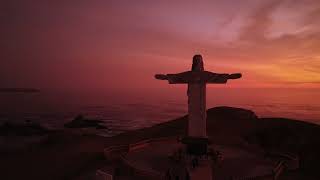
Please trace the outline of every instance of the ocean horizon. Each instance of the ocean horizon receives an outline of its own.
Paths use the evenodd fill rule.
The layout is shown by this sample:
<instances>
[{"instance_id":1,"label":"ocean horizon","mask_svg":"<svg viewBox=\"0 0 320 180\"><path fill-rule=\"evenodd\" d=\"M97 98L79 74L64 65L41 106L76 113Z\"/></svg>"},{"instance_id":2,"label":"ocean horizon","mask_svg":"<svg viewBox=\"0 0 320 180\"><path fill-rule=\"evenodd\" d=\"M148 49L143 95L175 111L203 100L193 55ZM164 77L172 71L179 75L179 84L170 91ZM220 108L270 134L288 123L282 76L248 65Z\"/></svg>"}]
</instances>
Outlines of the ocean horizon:
<instances>
[{"instance_id":1,"label":"ocean horizon","mask_svg":"<svg viewBox=\"0 0 320 180\"><path fill-rule=\"evenodd\" d=\"M79 114L89 118L102 120L108 128L107 135L114 135L126 131L147 127L183 116L187 114L187 96L185 87L180 87L176 88L171 88L161 90L153 89L147 92L138 90L127 90L110 92L103 90L90 90L81 92L69 90L62 90L46 89L42 90L38 93L0 93L0 125L4 122L23 122L27 120L39 123L51 129L59 129L63 128L63 124L70 121ZM253 111L260 117L278 117L295 119L317 124L320 124L320 92L316 89L305 89L265 88L219 88L209 87L207 90L207 109L218 106L228 106L248 109Z\"/></svg>"}]
</instances>

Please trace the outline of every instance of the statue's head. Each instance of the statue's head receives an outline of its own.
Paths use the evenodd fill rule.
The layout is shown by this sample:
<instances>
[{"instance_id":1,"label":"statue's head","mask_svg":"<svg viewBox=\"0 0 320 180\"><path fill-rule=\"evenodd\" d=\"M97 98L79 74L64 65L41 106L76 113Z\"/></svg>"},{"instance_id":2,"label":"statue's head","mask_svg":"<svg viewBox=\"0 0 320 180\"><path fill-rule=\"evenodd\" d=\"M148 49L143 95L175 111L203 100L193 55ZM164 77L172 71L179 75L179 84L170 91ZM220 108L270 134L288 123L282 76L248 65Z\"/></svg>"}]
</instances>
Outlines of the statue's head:
<instances>
[{"instance_id":1,"label":"statue's head","mask_svg":"<svg viewBox=\"0 0 320 180\"><path fill-rule=\"evenodd\" d=\"M193 57L192 71L204 71L204 66L202 56L199 54L195 55Z\"/></svg>"}]
</instances>

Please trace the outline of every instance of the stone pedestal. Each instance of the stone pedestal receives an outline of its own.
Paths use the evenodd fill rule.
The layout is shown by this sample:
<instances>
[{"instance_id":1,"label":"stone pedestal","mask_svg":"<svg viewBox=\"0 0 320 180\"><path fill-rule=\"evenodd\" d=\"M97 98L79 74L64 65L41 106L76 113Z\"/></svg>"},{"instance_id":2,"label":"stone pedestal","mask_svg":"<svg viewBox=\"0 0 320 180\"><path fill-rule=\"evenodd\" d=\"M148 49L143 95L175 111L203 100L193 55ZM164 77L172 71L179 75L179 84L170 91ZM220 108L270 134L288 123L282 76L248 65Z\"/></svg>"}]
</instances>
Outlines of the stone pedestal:
<instances>
[{"instance_id":1,"label":"stone pedestal","mask_svg":"<svg viewBox=\"0 0 320 180\"><path fill-rule=\"evenodd\" d=\"M207 154L208 146L209 143L208 138L190 137L186 137L182 139L182 143L185 144L186 148L186 152L190 155L201 156L201 155L205 155Z\"/></svg>"}]
</instances>

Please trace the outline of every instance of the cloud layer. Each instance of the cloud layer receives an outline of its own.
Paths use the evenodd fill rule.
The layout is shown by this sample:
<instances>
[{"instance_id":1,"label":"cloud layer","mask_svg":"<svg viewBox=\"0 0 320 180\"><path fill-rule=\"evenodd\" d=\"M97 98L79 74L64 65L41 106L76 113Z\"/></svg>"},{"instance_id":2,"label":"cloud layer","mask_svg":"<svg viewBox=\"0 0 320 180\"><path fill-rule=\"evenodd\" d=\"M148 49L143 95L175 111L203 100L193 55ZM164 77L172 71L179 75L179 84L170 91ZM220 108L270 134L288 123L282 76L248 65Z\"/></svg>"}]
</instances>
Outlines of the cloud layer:
<instances>
[{"instance_id":1,"label":"cloud layer","mask_svg":"<svg viewBox=\"0 0 320 180\"><path fill-rule=\"evenodd\" d=\"M119 88L157 86L156 82L152 79L154 73L163 72L178 72L190 67L192 55L199 52L204 56L207 69L219 72L230 72L239 71L244 73L244 77L241 83L234 82L234 86L319 87L320 77L320 2L316 0L278 0L214 1L210 0L196 1L153 1L147 0L127 1L123 0L95 1L44 1L36 0L32 1L12 0L4 4L0 21L2 25L0 46L2 50L0 54L0 81L3 86L68 87L110 87Z\"/></svg>"}]
</instances>

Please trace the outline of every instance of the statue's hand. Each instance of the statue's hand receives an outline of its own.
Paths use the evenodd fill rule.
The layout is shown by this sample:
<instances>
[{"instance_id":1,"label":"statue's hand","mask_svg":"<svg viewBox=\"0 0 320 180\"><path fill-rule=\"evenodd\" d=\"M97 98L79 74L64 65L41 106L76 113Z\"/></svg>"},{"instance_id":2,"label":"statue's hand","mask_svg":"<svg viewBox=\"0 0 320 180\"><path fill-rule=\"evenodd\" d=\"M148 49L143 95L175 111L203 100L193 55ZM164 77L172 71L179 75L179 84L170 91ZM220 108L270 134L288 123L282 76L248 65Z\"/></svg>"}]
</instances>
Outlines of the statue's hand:
<instances>
[{"instance_id":1,"label":"statue's hand","mask_svg":"<svg viewBox=\"0 0 320 180\"><path fill-rule=\"evenodd\" d=\"M163 80L168 80L168 79L167 75L161 74L156 74L155 77L156 79Z\"/></svg>"},{"instance_id":2,"label":"statue's hand","mask_svg":"<svg viewBox=\"0 0 320 180\"><path fill-rule=\"evenodd\" d=\"M231 79L237 79L242 77L242 74L240 73L233 73L235 74L230 74L228 78Z\"/></svg>"}]
</instances>

